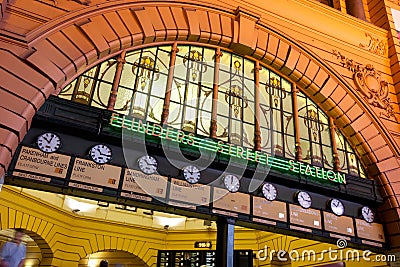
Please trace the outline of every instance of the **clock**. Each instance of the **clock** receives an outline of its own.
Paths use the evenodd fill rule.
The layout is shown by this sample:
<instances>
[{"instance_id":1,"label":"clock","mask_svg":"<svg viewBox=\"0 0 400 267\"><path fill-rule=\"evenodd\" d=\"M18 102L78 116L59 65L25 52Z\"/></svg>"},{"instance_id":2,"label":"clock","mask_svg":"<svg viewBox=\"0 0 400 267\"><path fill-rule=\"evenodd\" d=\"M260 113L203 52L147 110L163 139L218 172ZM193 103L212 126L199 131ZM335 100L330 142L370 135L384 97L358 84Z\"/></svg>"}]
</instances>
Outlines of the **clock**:
<instances>
[{"instance_id":1,"label":"clock","mask_svg":"<svg viewBox=\"0 0 400 267\"><path fill-rule=\"evenodd\" d=\"M57 134L49 132L48 132L41 134L37 139L37 145L40 150L46 153L51 153L57 151L61 146L61 140L59 136Z\"/></svg>"},{"instance_id":2,"label":"clock","mask_svg":"<svg viewBox=\"0 0 400 267\"><path fill-rule=\"evenodd\" d=\"M366 206L364 206L363 208L362 206L361 212L362 216L366 222L367 221L368 223L372 223L374 220L375 214L372 210L372 209Z\"/></svg>"},{"instance_id":3,"label":"clock","mask_svg":"<svg viewBox=\"0 0 400 267\"><path fill-rule=\"evenodd\" d=\"M240 181L238 177L234 175L231 174L225 175L224 180L223 178L224 184L227 190L233 193L238 191L240 186Z\"/></svg>"},{"instance_id":4,"label":"clock","mask_svg":"<svg viewBox=\"0 0 400 267\"><path fill-rule=\"evenodd\" d=\"M329 205L330 209L335 215L340 216L344 214L344 205L340 200L336 199L332 199L329 201Z\"/></svg>"},{"instance_id":5,"label":"clock","mask_svg":"<svg viewBox=\"0 0 400 267\"><path fill-rule=\"evenodd\" d=\"M93 146L90 151L90 155L93 161L99 164L102 164L107 163L111 160L112 154L111 148L106 145L102 144L98 144L94 146Z\"/></svg>"},{"instance_id":6,"label":"clock","mask_svg":"<svg viewBox=\"0 0 400 267\"><path fill-rule=\"evenodd\" d=\"M156 172L157 170L158 164L157 160L153 157L148 155L144 155L138 159L138 164L141 171L146 174L152 174Z\"/></svg>"},{"instance_id":7,"label":"clock","mask_svg":"<svg viewBox=\"0 0 400 267\"><path fill-rule=\"evenodd\" d=\"M262 192L264 196L267 200L272 201L276 199L277 195L277 191L276 187L272 184L268 183L264 183L264 185L262 187Z\"/></svg>"},{"instance_id":8,"label":"clock","mask_svg":"<svg viewBox=\"0 0 400 267\"><path fill-rule=\"evenodd\" d=\"M311 197L310 194L304 191L299 191L296 196L296 199L298 203L299 203L301 207L306 208L306 209L311 207L312 203Z\"/></svg>"},{"instance_id":9,"label":"clock","mask_svg":"<svg viewBox=\"0 0 400 267\"><path fill-rule=\"evenodd\" d=\"M200 173L199 169L196 166L190 165L183 168L183 175L186 181L192 184L194 184L198 182L200 178Z\"/></svg>"}]
</instances>

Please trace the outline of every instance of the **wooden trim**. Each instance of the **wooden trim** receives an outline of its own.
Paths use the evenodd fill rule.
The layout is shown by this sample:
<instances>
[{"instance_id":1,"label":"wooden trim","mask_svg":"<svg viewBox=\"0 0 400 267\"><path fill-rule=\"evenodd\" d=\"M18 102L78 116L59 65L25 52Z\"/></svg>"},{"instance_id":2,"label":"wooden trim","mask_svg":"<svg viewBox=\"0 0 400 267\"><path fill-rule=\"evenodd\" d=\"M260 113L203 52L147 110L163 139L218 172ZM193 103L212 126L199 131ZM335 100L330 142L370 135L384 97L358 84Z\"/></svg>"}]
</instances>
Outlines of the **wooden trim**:
<instances>
[{"instance_id":1,"label":"wooden trim","mask_svg":"<svg viewBox=\"0 0 400 267\"><path fill-rule=\"evenodd\" d=\"M261 139L260 118L260 89L260 80L259 73L262 68L259 61L256 61L256 65L254 70L255 78L254 76L255 82L255 123L254 142L255 146L254 147L255 150L261 150Z\"/></svg>"},{"instance_id":2,"label":"wooden trim","mask_svg":"<svg viewBox=\"0 0 400 267\"><path fill-rule=\"evenodd\" d=\"M220 59L222 55L221 49L218 47L215 54L215 60L214 75L213 92L212 113L210 129L210 134L212 138L216 138L217 136L217 114L218 98L219 80L220 60Z\"/></svg>"},{"instance_id":3,"label":"wooden trim","mask_svg":"<svg viewBox=\"0 0 400 267\"><path fill-rule=\"evenodd\" d=\"M172 47L170 61L168 73L167 87L164 102L163 112L162 113L161 124L166 124L168 119L171 95L173 79L175 62L176 62L176 55L179 50L177 47L177 42L174 42Z\"/></svg>"},{"instance_id":4,"label":"wooden trim","mask_svg":"<svg viewBox=\"0 0 400 267\"><path fill-rule=\"evenodd\" d=\"M117 97L118 89L124 65L126 61L125 60L126 51L122 51L117 60L117 67L114 78L113 83L112 89L110 93L110 97L108 102L108 106L107 109L110 110L114 110L115 105Z\"/></svg>"},{"instance_id":5,"label":"wooden trim","mask_svg":"<svg viewBox=\"0 0 400 267\"><path fill-rule=\"evenodd\" d=\"M300 131L298 109L297 94L299 91L299 90L296 85L297 84L292 84L293 88L292 90L293 94L292 93L293 107L293 115L295 131L295 146L296 160L301 161L302 159L302 152L300 144Z\"/></svg>"},{"instance_id":6,"label":"wooden trim","mask_svg":"<svg viewBox=\"0 0 400 267\"><path fill-rule=\"evenodd\" d=\"M332 117L329 117L329 123L331 139L333 154L333 158L334 170L336 171L340 171L340 160L338 156L337 148L336 137L335 133L336 127L334 123L334 121Z\"/></svg>"}]
</instances>

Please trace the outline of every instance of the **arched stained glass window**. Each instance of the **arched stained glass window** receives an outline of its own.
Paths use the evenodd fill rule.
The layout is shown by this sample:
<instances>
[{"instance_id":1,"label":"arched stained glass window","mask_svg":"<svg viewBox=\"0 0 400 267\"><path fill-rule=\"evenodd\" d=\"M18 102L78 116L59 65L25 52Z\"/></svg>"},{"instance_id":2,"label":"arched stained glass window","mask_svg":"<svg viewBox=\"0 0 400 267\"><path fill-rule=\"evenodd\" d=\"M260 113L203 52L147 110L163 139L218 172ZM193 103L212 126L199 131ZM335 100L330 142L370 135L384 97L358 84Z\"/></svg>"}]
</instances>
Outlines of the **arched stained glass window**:
<instances>
[{"instance_id":1,"label":"arched stained glass window","mask_svg":"<svg viewBox=\"0 0 400 267\"><path fill-rule=\"evenodd\" d=\"M106 109L143 120L160 124L165 123L171 127L195 134L214 138L237 145L263 151L268 154L298 160L317 166L341 171L351 175L365 177L365 172L354 151L341 133L335 129L332 121L314 102L301 92L294 92L294 87L292 82L264 66L259 62L216 48L187 45L167 45L133 50L103 62L85 72L73 81L62 90L59 97L83 104ZM116 97L114 102L109 99L113 93ZM116 75L120 71L121 76Z\"/></svg>"}]
</instances>

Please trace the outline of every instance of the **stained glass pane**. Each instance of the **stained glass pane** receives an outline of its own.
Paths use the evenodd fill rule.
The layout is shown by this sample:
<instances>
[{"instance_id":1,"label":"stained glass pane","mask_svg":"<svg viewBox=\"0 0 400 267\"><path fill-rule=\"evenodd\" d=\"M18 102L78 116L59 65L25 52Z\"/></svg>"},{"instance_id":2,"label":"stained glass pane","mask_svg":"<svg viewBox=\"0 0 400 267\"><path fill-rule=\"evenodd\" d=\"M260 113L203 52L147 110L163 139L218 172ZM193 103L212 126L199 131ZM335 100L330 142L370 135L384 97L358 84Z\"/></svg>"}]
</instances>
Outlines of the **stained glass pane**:
<instances>
[{"instance_id":1,"label":"stained glass pane","mask_svg":"<svg viewBox=\"0 0 400 267\"><path fill-rule=\"evenodd\" d=\"M182 105L177 103L172 102L171 101L170 106L168 121L168 125L169 123L172 127L176 127L177 129L181 129L182 111L183 107Z\"/></svg>"},{"instance_id":2,"label":"stained glass pane","mask_svg":"<svg viewBox=\"0 0 400 267\"><path fill-rule=\"evenodd\" d=\"M210 135L211 117L211 113L203 110L201 110L199 115L197 127L197 134L208 136Z\"/></svg>"},{"instance_id":3,"label":"stained glass pane","mask_svg":"<svg viewBox=\"0 0 400 267\"><path fill-rule=\"evenodd\" d=\"M59 97L67 100L71 100L73 96L74 91L76 83L77 83L77 79L75 79L65 87L62 89L58 96Z\"/></svg>"},{"instance_id":4,"label":"stained glass pane","mask_svg":"<svg viewBox=\"0 0 400 267\"><path fill-rule=\"evenodd\" d=\"M150 121L158 123L162 122L161 121L161 117L163 109L164 101L164 99L155 97L150 97L150 99L147 114L147 120Z\"/></svg>"},{"instance_id":5,"label":"stained glass pane","mask_svg":"<svg viewBox=\"0 0 400 267\"><path fill-rule=\"evenodd\" d=\"M131 115L141 119L145 119L146 117L146 110L147 106L148 98L147 94L143 94L143 93L138 92L136 93L135 93L132 107L131 114Z\"/></svg>"},{"instance_id":6,"label":"stained glass pane","mask_svg":"<svg viewBox=\"0 0 400 267\"><path fill-rule=\"evenodd\" d=\"M74 96L73 94L72 100L75 102L81 103L82 104L89 105L92 99L93 94L96 84L96 80L94 79L97 75L98 74L97 69L98 71L99 66L96 66L86 72L81 76L77 79L77 84L75 87Z\"/></svg>"},{"instance_id":7,"label":"stained glass pane","mask_svg":"<svg viewBox=\"0 0 400 267\"><path fill-rule=\"evenodd\" d=\"M133 90L128 89L121 87L119 87L115 105L114 108L114 110L125 115L128 115L129 113L131 102L133 94Z\"/></svg>"},{"instance_id":8,"label":"stained glass pane","mask_svg":"<svg viewBox=\"0 0 400 267\"><path fill-rule=\"evenodd\" d=\"M151 94L155 96L161 97L165 97L166 87L168 77L165 75L161 74L156 78L153 79L152 85Z\"/></svg>"},{"instance_id":9,"label":"stained glass pane","mask_svg":"<svg viewBox=\"0 0 400 267\"><path fill-rule=\"evenodd\" d=\"M219 116L217 118L217 138L218 138L224 141L228 141L228 119L227 117Z\"/></svg>"},{"instance_id":10,"label":"stained glass pane","mask_svg":"<svg viewBox=\"0 0 400 267\"><path fill-rule=\"evenodd\" d=\"M295 157L295 140L294 136L292 136L286 135L285 138L285 157L288 158L294 159Z\"/></svg>"}]
</instances>

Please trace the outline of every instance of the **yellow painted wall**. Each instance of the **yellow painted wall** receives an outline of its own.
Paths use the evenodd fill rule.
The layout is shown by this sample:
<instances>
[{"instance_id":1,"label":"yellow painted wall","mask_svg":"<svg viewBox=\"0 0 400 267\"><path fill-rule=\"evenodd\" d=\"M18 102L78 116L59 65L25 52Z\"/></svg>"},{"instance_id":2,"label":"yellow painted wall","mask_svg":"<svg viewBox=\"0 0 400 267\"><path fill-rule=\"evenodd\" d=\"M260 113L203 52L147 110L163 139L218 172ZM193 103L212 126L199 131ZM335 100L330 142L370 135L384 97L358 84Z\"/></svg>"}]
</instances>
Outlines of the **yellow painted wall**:
<instances>
[{"instance_id":1,"label":"yellow painted wall","mask_svg":"<svg viewBox=\"0 0 400 267\"><path fill-rule=\"evenodd\" d=\"M44 254L39 256L37 247L29 245L27 258L32 263L41 261L41 266L83 267L88 261L90 256L99 258L96 252L108 250L127 252L143 266L156 267L157 250L193 250L194 241L212 241L215 249L216 241L216 230L185 231L177 230L168 231L159 229L134 226L130 224L113 222L76 215L46 203L34 197L10 187L5 186L0 193L1 230L12 228L21 228L26 229L28 234L36 241ZM255 253L266 246L272 249L298 250L301 255L303 249L313 249L318 253L330 247L335 247L335 245L259 231L241 228L236 228L235 233L235 249L252 249ZM385 266L385 264L377 263L371 264L364 262L347 262L346 267L369 266ZM255 267L262 266L271 266L270 261L262 261L254 260ZM313 264L306 261L292 262L292 267ZM329 262L329 258L325 257L323 262Z\"/></svg>"}]
</instances>

